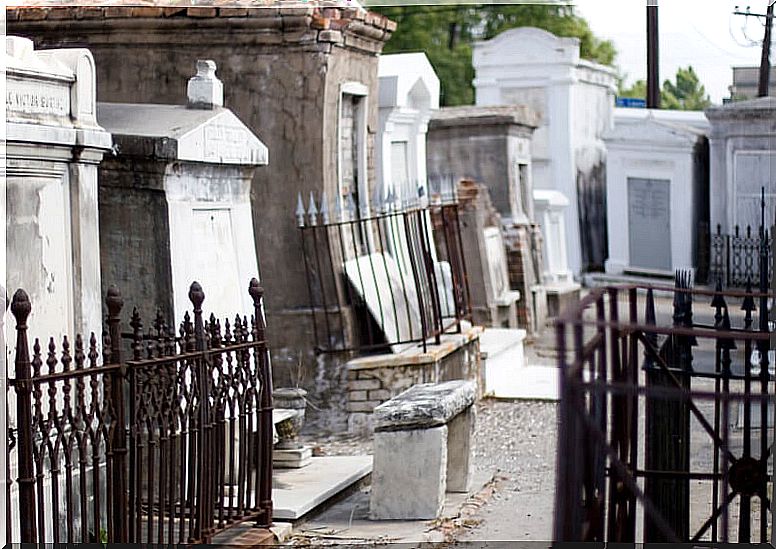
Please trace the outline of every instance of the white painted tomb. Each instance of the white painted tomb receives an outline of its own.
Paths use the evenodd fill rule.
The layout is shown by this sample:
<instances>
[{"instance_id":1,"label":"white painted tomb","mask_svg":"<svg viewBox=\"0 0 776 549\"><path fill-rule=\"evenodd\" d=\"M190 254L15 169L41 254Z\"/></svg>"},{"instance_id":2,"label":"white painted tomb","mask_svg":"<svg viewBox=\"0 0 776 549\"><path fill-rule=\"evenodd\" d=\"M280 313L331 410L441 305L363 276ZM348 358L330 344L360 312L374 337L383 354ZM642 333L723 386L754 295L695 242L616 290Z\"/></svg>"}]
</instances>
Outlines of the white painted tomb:
<instances>
[{"instance_id":1,"label":"white painted tomb","mask_svg":"<svg viewBox=\"0 0 776 549\"><path fill-rule=\"evenodd\" d=\"M713 231L719 223L723 233L730 234L736 224L744 228L750 224L755 232L761 223L760 200L761 187L765 187L766 199L766 226L773 224L776 203L776 97L765 97L747 101L735 102L707 109L705 113L711 124L711 132L709 137L710 155L710 220Z\"/></svg>"},{"instance_id":2,"label":"white painted tomb","mask_svg":"<svg viewBox=\"0 0 776 549\"><path fill-rule=\"evenodd\" d=\"M419 191L425 195L429 192L426 186L426 136L432 111L439 108L440 83L425 53L403 53L380 56L378 69L379 85L379 129L376 136L375 154L377 167L376 176L378 187L386 198L390 194L401 197L417 196Z\"/></svg>"},{"instance_id":3,"label":"white painted tomb","mask_svg":"<svg viewBox=\"0 0 776 549\"><path fill-rule=\"evenodd\" d=\"M189 81L187 104L177 105L98 103L98 118L114 136L119 155L102 164L100 171L101 240L104 282L119 286L129 303L137 303L146 325L150 324L159 305L167 318L180 322L191 305L187 292L192 281L199 281L205 292L204 311L221 319L234 317L236 313L251 315L254 306L247 290L248 280L259 276L250 200L251 179L257 167L268 163L268 149L233 112L223 107L223 89L215 74L215 62L197 61L197 75Z\"/></svg>"},{"instance_id":4,"label":"white painted tomb","mask_svg":"<svg viewBox=\"0 0 776 549\"><path fill-rule=\"evenodd\" d=\"M529 106L541 117L541 123L534 133L532 147L532 177L534 189L558 191L568 198L569 204L563 213L566 228L565 243L568 268L577 277L583 266L578 189L581 181L603 190L604 182L600 176L607 152L601 135L611 127L616 89L616 73L612 68L580 59L578 39L558 37L541 29L522 27L508 30L490 40L475 43L473 53L475 76L476 105L483 106L520 104ZM597 231L596 238L602 242L605 225L586 229Z\"/></svg>"},{"instance_id":5,"label":"white painted tomb","mask_svg":"<svg viewBox=\"0 0 776 549\"><path fill-rule=\"evenodd\" d=\"M111 136L95 120L95 70L93 57L87 49L34 50L32 40L8 35L5 56L6 78L6 176L3 203L6 216L3 267L9 300L20 287L29 294L32 310L27 322L30 351L37 337L45 348L50 337L54 337L59 351L65 334L72 342L76 333L96 333L99 341L103 330L98 226L97 165L111 145ZM14 317L9 313L5 316L6 365L13 365L16 338ZM12 525L18 525L18 483L13 483L10 496ZM2 445L7 448L7 425L15 426L15 406L11 400L8 421L2 421ZM6 410L6 367L1 372L2 409ZM7 490L6 465L4 461L0 475L0 486ZM18 542L20 533L6 526L10 541ZM52 505L49 494L41 506L50 514ZM41 539L54 540L48 523ZM11 479L19 477L15 461L10 468ZM4 521L7 516L5 499L0 506ZM47 487L52 481L47 475L42 481Z\"/></svg>"},{"instance_id":6,"label":"white painted tomb","mask_svg":"<svg viewBox=\"0 0 776 549\"><path fill-rule=\"evenodd\" d=\"M60 344L63 335L102 333L102 300L99 251L97 185L97 165L105 152L111 149L111 136L98 125L95 116L95 67L91 53L85 49L34 50L32 40L8 35L6 42L6 240L3 266L7 265L6 281L9 297L20 287L29 294L33 309L28 319L30 346L37 336L44 342L53 336ZM15 328L12 320L7 328Z\"/></svg>"},{"instance_id":7,"label":"white painted tomb","mask_svg":"<svg viewBox=\"0 0 776 549\"><path fill-rule=\"evenodd\" d=\"M670 275L677 270L693 269L697 266L698 226L701 221L709 221L703 206L708 202L708 167L706 139L710 126L703 112L683 112L621 108L615 110L615 127L604 135L608 150L607 163L607 209L609 256L606 262L606 273L618 275L625 273Z\"/></svg>"}]
</instances>

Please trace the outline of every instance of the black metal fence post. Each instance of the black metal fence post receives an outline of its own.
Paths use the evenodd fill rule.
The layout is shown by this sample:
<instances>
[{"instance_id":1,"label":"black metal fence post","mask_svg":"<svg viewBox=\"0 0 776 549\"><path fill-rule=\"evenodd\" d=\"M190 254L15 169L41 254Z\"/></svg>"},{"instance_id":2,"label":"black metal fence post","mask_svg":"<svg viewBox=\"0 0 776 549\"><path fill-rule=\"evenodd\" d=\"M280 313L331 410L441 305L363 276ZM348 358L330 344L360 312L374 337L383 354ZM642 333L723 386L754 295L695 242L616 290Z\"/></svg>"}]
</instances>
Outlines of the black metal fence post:
<instances>
[{"instance_id":1,"label":"black metal fence post","mask_svg":"<svg viewBox=\"0 0 776 549\"><path fill-rule=\"evenodd\" d=\"M256 497L259 503L260 512L256 521L256 526L267 528L272 524L273 507L272 494L272 454L273 450L272 389L272 374L267 354L266 345L262 343L256 352L261 386L259 419L258 458L259 492ZM265 342L265 325L262 307L264 290L255 278L250 281L249 293L253 301L256 332L255 336L257 341Z\"/></svg>"},{"instance_id":2,"label":"black metal fence post","mask_svg":"<svg viewBox=\"0 0 776 549\"><path fill-rule=\"evenodd\" d=\"M33 458L33 449L31 395L32 390L31 367L27 337L27 320L32 308L27 293L19 288L13 296L11 311L16 320L17 338L15 360L15 381L14 385L17 399L18 459L18 475L20 515L20 539L22 543L32 543L37 541L36 522L35 480Z\"/></svg>"},{"instance_id":3,"label":"black metal fence post","mask_svg":"<svg viewBox=\"0 0 776 549\"><path fill-rule=\"evenodd\" d=\"M112 406L115 416L111 443L112 449L112 491L113 501L111 502L112 512L109 516L112 521L111 527L108 532L111 540L119 543L128 542L128 520L129 500L127 490L127 441L124 393L125 395L126 367L122 366L111 373L111 394ZM103 349L103 353L107 358L109 352L109 364L115 365L122 364L121 351L120 313L124 303L118 288L111 286L107 292L106 301L108 312L107 322L111 348Z\"/></svg>"}]
</instances>

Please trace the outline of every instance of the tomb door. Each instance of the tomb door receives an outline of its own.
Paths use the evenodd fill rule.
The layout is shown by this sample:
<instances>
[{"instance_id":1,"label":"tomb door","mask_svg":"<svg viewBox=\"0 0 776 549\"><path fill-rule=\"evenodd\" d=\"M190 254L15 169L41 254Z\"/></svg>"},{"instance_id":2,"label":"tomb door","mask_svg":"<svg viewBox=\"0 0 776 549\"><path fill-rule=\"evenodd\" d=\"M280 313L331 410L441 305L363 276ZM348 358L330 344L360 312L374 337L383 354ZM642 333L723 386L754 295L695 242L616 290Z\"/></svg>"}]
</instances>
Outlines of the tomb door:
<instances>
[{"instance_id":1,"label":"tomb door","mask_svg":"<svg viewBox=\"0 0 776 549\"><path fill-rule=\"evenodd\" d=\"M628 205L630 266L645 269L667 271L671 271L670 196L670 181L661 179L628 178ZM616 238L617 234L609 237Z\"/></svg>"}]
</instances>

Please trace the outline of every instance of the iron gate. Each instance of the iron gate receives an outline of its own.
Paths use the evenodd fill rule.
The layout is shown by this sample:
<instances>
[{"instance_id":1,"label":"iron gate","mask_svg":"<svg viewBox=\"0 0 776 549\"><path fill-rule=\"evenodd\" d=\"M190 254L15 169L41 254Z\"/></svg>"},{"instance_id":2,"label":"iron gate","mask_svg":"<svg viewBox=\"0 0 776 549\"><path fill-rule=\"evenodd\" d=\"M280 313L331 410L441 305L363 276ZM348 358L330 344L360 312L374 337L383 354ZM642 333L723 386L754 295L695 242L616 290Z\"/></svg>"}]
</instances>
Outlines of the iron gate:
<instances>
[{"instance_id":1,"label":"iron gate","mask_svg":"<svg viewBox=\"0 0 776 549\"><path fill-rule=\"evenodd\" d=\"M45 351L36 339L30 357L26 322L32 306L26 293L18 289L10 306L17 326L15 378L10 380L16 399L16 449L9 457L19 472L8 489L9 514L13 498L19 516L16 524L21 542L117 542L174 544L208 542L215 533L251 517L262 528L271 525L272 430L271 373L267 353L262 306L263 290L255 278L248 289L254 304L252 319L237 315L232 324L203 316L204 291L195 281L189 291L194 317L187 312L177 334L158 316L153 329L143 333L143 321L135 309L131 325L132 360L122 361L120 319L123 299L113 287L106 297L108 329L102 341L103 357L100 361L96 336L76 336L73 347L66 336L58 349L52 337Z\"/></svg>"},{"instance_id":2,"label":"iron gate","mask_svg":"<svg viewBox=\"0 0 776 549\"><path fill-rule=\"evenodd\" d=\"M771 497L767 487L772 477L773 411L773 373L769 367L768 293L689 289L689 275L679 275L675 287L613 287L593 290L557 323L557 340L560 353L561 396L554 539L560 542L728 542L769 542ZM653 291L669 292L674 296L672 322L658 322ZM710 303L714 324L694 321L693 303L700 300ZM730 310L734 303L740 306L739 318Z\"/></svg>"}]
</instances>

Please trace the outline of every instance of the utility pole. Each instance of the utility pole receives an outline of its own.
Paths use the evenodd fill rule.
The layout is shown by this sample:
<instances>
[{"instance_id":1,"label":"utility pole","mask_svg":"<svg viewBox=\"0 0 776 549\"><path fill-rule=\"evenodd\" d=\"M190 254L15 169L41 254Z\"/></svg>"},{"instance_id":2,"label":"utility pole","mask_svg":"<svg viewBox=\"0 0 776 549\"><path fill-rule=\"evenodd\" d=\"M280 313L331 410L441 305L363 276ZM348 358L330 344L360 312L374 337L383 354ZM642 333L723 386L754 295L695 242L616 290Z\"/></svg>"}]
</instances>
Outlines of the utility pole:
<instances>
[{"instance_id":1,"label":"utility pole","mask_svg":"<svg viewBox=\"0 0 776 549\"><path fill-rule=\"evenodd\" d=\"M772 28L772 24L774 16L774 4L776 4L776 0L768 0L768 6L765 14L753 13L748 6L746 11L740 11L737 5L734 13L736 15L760 17L765 17L765 28L764 37L762 45L761 61L759 74L758 91L758 97L765 97L769 95L770 77L770 72L771 66L770 59L770 55Z\"/></svg>"},{"instance_id":2,"label":"utility pole","mask_svg":"<svg viewBox=\"0 0 776 549\"><path fill-rule=\"evenodd\" d=\"M770 57L771 37L772 25L774 10L774 2L769 1L769 3L766 14L765 32L763 42L760 68L758 92L758 97L765 97L769 95L770 66Z\"/></svg>"},{"instance_id":3,"label":"utility pole","mask_svg":"<svg viewBox=\"0 0 776 549\"><path fill-rule=\"evenodd\" d=\"M647 108L660 109L659 56L658 21L658 0L647 0Z\"/></svg>"}]
</instances>

